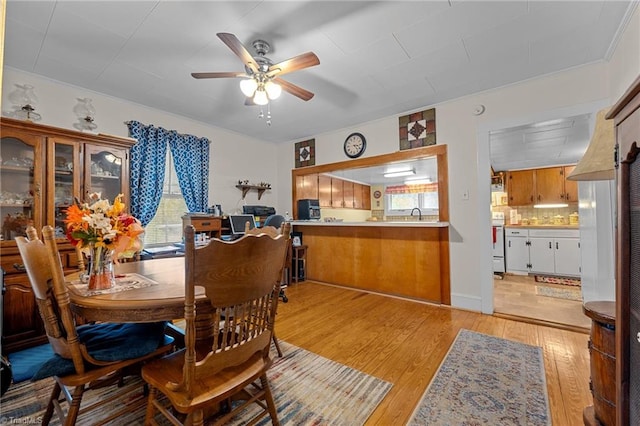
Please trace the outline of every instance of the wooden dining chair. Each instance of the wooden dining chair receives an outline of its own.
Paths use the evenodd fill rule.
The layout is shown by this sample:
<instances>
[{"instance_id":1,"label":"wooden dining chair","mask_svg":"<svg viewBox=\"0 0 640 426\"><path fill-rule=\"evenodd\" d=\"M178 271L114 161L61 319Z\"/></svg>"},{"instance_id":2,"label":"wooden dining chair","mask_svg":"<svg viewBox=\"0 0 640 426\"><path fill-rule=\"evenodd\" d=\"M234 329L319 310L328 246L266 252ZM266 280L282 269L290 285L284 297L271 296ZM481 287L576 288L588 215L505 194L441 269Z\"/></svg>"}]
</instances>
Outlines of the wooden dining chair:
<instances>
[{"instance_id":1,"label":"wooden dining chair","mask_svg":"<svg viewBox=\"0 0 640 426\"><path fill-rule=\"evenodd\" d=\"M231 242L213 239L205 246L195 248L195 229L190 225L185 228L185 340L186 348L145 365L141 374L150 387L145 424L155 424L154 418L159 411L174 424L204 425L205 412L221 405L228 407L229 412L207 420L209 424L224 424L239 411L254 402L263 408L253 421L269 414L274 425L279 424L275 405L266 373L272 364L269 352L278 300L277 296L286 254L287 239L280 235L272 237L264 233L257 235L250 234ZM196 340L196 318L194 294L194 286L203 286L210 304L212 318L209 338ZM170 406L164 404L162 394L170 401Z\"/></svg>"},{"instance_id":2,"label":"wooden dining chair","mask_svg":"<svg viewBox=\"0 0 640 426\"><path fill-rule=\"evenodd\" d=\"M165 323L126 324L104 323L76 326L70 304L70 299L56 242L54 229L47 225L43 229L44 244L39 238L34 227L27 228L27 238L17 237L16 242L26 269L54 356L45 362L31 380L53 376L56 382L41 423L47 425L56 411L62 425L74 425L79 414L83 395L86 391L116 383L126 374L138 372L141 363L163 355L173 350L173 340L164 334ZM119 396L116 391L110 396L85 409L92 410L111 403ZM145 402L131 406L124 405L113 417L135 410ZM65 400L69 404L65 414L63 404Z\"/></svg>"},{"instance_id":3,"label":"wooden dining chair","mask_svg":"<svg viewBox=\"0 0 640 426\"><path fill-rule=\"evenodd\" d=\"M291 264L291 248L290 235L291 223L285 222L278 228L268 225L266 225L261 228L248 229L248 224L245 230L245 234L251 234L258 235L264 232L274 238L278 235L283 235L288 240L287 247L287 253L281 281L281 285L278 295L286 304L287 298L282 287L282 285L286 285L288 277L288 268ZM284 356L274 330L272 336L272 340L273 342L279 357Z\"/></svg>"}]
</instances>

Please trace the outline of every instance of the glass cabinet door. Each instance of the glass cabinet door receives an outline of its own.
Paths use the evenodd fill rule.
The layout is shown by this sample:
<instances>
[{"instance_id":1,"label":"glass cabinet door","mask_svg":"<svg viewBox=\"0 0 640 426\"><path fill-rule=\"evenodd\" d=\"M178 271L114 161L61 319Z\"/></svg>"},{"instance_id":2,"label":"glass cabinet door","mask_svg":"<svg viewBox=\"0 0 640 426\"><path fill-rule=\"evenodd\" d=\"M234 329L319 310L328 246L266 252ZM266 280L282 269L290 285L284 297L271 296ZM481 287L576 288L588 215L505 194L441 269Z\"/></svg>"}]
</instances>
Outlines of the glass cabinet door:
<instances>
[{"instance_id":1,"label":"glass cabinet door","mask_svg":"<svg viewBox=\"0 0 640 426\"><path fill-rule=\"evenodd\" d=\"M18 236L25 236L27 226L31 225L39 229L42 225L41 217L42 175L43 168L42 161L42 141L39 137L28 134L14 133L4 130L0 145L0 215L2 222L1 240L13 240Z\"/></svg>"},{"instance_id":2,"label":"glass cabinet door","mask_svg":"<svg viewBox=\"0 0 640 426\"><path fill-rule=\"evenodd\" d=\"M65 238L65 228L64 221L66 217L66 209L75 202L76 197L81 202L85 200L80 199L80 148L77 142L56 138L49 138L48 145L48 170L53 170L53 179L49 179L47 191L48 197L48 207L47 212L48 222L54 226L57 238Z\"/></svg>"},{"instance_id":3,"label":"glass cabinet door","mask_svg":"<svg viewBox=\"0 0 640 426\"><path fill-rule=\"evenodd\" d=\"M95 145L86 145L85 156L85 197L89 194L94 192L101 193L101 198L106 199L113 203L114 198L124 192L125 200L128 199L128 190L125 194L125 175L126 169L124 166L126 158L126 150L109 147L103 147Z\"/></svg>"}]
</instances>

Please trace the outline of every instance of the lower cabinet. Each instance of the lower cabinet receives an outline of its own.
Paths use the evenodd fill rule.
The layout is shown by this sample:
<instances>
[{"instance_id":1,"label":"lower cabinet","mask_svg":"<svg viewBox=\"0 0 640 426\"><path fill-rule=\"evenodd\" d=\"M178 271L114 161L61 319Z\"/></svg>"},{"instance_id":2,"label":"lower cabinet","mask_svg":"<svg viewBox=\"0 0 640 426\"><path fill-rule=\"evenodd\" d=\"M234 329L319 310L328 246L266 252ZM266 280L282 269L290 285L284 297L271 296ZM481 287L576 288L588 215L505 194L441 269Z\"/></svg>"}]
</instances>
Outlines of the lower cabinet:
<instances>
[{"instance_id":1,"label":"lower cabinet","mask_svg":"<svg viewBox=\"0 0 640 426\"><path fill-rule=\"evenodd\" d=\"M517 273L523 273L525 274L529 272L529 261L530 259L528 237L528 230L524 229L510 229L508 227L505 231L505 246L506 268L506 272Z\"/></svg>"},{"instance_id":2,"label":"lower cabinet","mask_svg":"<svg viewBox=\"0 0 640 426\"><path fill-rule=\"evenodd\" d=\"M578 230L560 229L530 229L526 228L512 229L506 228L506 255L507 272L522 273L530 272L544 274L567 276L580 276L581 269L580 262L580 239Z\"/></svg>"}]
</instances>

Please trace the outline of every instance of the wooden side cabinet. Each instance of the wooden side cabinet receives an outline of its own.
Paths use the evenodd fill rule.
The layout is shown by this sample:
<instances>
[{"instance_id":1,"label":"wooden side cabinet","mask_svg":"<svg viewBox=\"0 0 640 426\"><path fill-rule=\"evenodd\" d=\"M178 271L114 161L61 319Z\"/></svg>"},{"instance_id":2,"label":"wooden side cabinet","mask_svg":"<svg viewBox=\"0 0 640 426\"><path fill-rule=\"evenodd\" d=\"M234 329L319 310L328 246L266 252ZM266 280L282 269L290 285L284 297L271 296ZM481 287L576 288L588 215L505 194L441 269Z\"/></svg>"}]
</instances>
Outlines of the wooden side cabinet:
<instances>
[{"instance_id":1,"label":"wooden side cabinet","mask_svg":"<svg viewBox=\"0 0 640 426\"><path fill-rule=\"evenodd\" d=\"M587 407L583 412L583 419L586 426L616 426L616 390L615 381L611 379L615 374L616 355L615 350L615 302L609 301L593 301L583 304L583 311L592 321L591 333L589 342L590 362L590 386L593 398L593 406Z\"/></svg>"},{"instance_id":2,"label":"wooden side cabinet","mask_svg":"<svg viewBox=\"0 0 640 426\"><path fill-rule=\"evenodd\" d=\"M610 110L605 118L614 120L616 132L616 160L617 210L616 255L616 379L617 400L616 405L616 424L620 426L640 425L640 261L640 185L640 77L638 77L621 98Z\"/></svg>"}]
</instances>

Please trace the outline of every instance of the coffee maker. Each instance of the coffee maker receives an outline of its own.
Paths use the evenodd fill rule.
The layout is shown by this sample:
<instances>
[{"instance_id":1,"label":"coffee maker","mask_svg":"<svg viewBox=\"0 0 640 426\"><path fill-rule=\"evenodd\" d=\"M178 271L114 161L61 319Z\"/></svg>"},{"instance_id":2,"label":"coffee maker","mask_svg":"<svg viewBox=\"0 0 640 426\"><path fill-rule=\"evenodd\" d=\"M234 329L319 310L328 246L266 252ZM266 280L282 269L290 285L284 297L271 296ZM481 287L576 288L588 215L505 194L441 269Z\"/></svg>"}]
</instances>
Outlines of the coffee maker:
<instances>
[{"instance_id":1,"label":"coffee maker","mask_svg":"<svg viewBox=\"0 0 640 426\"><path fill-rule=\"evenodd\" d=\"M298 220L320 220L321 213L318 199L300 199L297 203Z\"/></svg>"}]
</instances>

